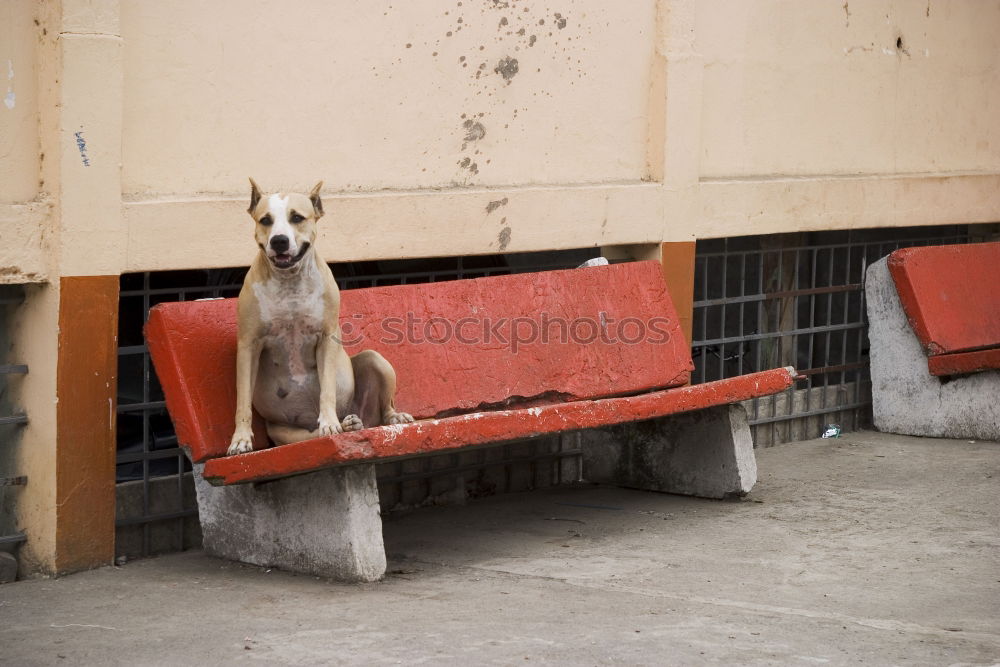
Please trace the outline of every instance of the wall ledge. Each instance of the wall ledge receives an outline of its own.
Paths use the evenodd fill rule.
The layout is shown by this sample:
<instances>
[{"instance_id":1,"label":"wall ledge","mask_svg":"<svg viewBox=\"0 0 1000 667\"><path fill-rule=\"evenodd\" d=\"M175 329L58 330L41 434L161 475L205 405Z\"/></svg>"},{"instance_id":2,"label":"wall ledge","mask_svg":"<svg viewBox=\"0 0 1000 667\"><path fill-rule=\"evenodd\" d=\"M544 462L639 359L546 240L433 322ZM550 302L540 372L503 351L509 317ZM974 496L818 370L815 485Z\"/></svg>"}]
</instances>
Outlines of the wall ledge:
<instances>
[{"instance_id":1,"label":"wall ledge","mask_svg":"<svg viewBox=\"0 0 1000 667\"><path fill-rule=\"evenodd\" d=\"M0 204L0 284L46 283L50 280L49 241L53 204L51 198L45 197L29 202Z\"/></svg>"}]
</instances>

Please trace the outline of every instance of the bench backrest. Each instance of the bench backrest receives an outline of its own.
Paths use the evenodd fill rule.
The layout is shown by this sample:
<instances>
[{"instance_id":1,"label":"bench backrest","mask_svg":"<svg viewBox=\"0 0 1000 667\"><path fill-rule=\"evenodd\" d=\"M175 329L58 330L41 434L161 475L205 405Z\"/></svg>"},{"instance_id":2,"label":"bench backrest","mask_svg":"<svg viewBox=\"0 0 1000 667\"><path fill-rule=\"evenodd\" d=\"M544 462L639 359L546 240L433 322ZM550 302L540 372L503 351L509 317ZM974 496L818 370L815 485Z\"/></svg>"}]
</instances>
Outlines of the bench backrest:
<instances>
[{"instance_id":1,"label":"bench backrest","mask_svg":"<svg viewBox=\"0 0 1000 667\"><path fill-rule=\"evenodd\" d=\"M928 355L945 355L1000 347L1000 242L990 243L917 247L897 250L889 256L888 265L903 307L915 334Z\"/></svg>"},{"instance_id":2,"label":"bench backrest","mask_svg":"<svg viewBox=\"0 0 1000 667\"><path fill-rule=\"evenodd\" d=\"M503 406L529 406L558 401L589 399L621 395L686 384L692 367L690 352L657 262L638 262L615 265L424 284L343 290L340 316L345 346L351 355L363 349L377 349L394 365L398 380L396 407L419 418L438 417ZM233 432L235 403L236 299L163 303L152 308L146 330L148 345L179 440L196 462L224 454ZM258 443L265 437L258 419L255 430Z\"/></svg>"}]
</instances>

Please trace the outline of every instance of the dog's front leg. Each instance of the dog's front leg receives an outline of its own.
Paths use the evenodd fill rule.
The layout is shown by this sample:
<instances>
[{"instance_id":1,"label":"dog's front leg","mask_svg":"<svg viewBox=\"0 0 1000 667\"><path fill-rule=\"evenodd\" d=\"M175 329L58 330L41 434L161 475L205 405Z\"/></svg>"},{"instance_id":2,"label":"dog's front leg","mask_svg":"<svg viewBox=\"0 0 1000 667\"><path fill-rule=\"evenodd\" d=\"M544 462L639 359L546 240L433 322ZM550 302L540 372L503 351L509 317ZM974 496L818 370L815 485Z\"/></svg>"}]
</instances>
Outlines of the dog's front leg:
<instances>
[{"instance_id":1,"label":"dog's front leg","mask_svg":"<svg viewBox=\"0 0 1000 667\"><path fill-rule=\"evenodd\" d=\"M256 335L242 335L238 337L237 352L237 372L236 387L237 399L235 419L235 429L226 455L230 455L246 453L252 451L253 447L252 416L252 401L253 389L256 379L262 348L262 344Z\"/></svg>"},{"instance_id":2,"label":"dog's front leg","mask_svg":"<svg viewBox=\"0 0 1000 667\"><path fill-rule=\"evenodd\" d=\"M321 436L331 435L344 432L345 428L338 415L340 407L346 411L354 390L354 379L350 360L340 341L340 334L339 330L324 333L317 346L317 361L320 386L318 432ZM352 420L348 427L356 427Z\"/></svg>"}]
</instances>

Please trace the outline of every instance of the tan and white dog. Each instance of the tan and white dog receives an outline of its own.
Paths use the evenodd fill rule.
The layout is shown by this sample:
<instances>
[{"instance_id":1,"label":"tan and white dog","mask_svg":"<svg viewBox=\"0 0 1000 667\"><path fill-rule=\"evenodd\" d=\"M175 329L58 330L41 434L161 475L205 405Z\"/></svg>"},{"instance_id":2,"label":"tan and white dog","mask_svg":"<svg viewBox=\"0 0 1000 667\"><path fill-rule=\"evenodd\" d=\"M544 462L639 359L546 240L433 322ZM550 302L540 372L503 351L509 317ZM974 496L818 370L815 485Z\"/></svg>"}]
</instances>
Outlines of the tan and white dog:
<instances>
[{"instance_id":1,"label":"tan and white dog","mask_svg":"<svg viewBox=\"0 0 1000 667\"><path fill-rule=\"evenodd\" d=\"M255 222L255 237L259 251L245 279L238 302L237 399L235 429L228 451L229 456L253 450L252 405L265 419L269 436L277 445L379 425L413 422L412 416L395 410L393 402L396 388L395 371L380 353L368 349L349 358L342 345L339 321L340 296L332 272L315 250L316 223L323 214L319 182L308 195L292 193L263 196L252 178L249 213Z\"/></svg>"}]
</instances>

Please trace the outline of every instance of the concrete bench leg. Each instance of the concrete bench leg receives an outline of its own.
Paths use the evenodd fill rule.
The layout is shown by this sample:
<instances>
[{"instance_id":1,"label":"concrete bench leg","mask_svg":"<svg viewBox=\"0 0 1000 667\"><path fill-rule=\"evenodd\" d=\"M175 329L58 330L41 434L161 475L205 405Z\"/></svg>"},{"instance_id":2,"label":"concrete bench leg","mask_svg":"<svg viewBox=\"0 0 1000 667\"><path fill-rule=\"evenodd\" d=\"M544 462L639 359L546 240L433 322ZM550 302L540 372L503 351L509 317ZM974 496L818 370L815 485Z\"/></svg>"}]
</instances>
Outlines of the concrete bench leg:
<instances>
[{"instance_id":1,"label":"concrete bench leg","mask_svg":"<svg viewBox=\"0 0 1000 667\"><path fill-rule=\"evenodd\" d=\"M929 374L926 356L907 319L885 258L869 266L866 276L866 298L869 321L870 357L874 424L879 431L920 436L1000 440L1000 371L985 371L962 377L940 378Z\"/></svg>"},{"instance_id":2,"label":"concrete bench leg","mask_svg":"<svg viewBox=\"0 0 1000 667\"><path fill-rule=\"evenodd\" d=\"M375 471L373 464L329 469L255 485L245 484L218 488L201 479L203 464L196 464L194 473L204 548L209 554L233 560L345 581L358 582L376 581L384 575L386 565Z\"/></svg>"},{"instance_id":3,"label":"concrete bench leg","mask_svg":"<svg viewBox=\"0 0 1000 667\"><path fill-rule=\"evenodd\" d=\"M583 432L581 439L583 458L583 477L588 481L606 483L633 488L712 498L743 496L751 490L757 479L756 461L745 409L740 405L727 405L648 421L626 424Z\"/></svg>"}]
</instances>

